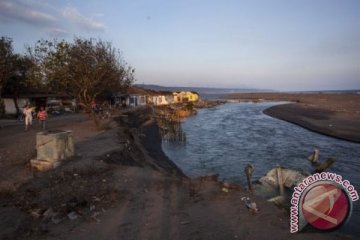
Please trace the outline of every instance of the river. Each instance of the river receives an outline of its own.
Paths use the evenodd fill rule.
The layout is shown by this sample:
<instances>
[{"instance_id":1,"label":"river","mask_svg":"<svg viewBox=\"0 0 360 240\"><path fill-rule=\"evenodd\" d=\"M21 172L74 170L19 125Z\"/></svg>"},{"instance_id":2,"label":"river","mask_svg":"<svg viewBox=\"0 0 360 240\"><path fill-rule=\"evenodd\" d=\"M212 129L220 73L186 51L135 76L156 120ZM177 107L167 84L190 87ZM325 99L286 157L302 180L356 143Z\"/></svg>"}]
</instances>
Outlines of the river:
<instances>
[{"instance_id":1,"label":"river","mask_svg":"<svg viewBox=\"0 0 360 240\"><path fill-rule=\"evenodd\" d=\"M229 103L212 108L199 110L198 114L188 118L182 123L182 128L186 135L186 143L170 142L163 142L162 146L165 154L181 168L186 175L193 176L219 174L221 179L242 184L246 183L244 168L247 163L251 163L255 169L253 176L254 180L259 178L276 165L308 172L312 172L313 168L307 159L315 147L320 150L320 161L324 161L329 157L336 157L336 163L327 170L342 175L343 179L348 179L360 193L360 144L345 141L325 136L284 121L273 118L263 114L263 110L274 105L283 104L283 102L270 102L250 103ZM360 236L360 230L357 226L360 222L360 205L358 200L354 205L352 217L349 222L342 230Z\"/></svg>"}]
</instances>

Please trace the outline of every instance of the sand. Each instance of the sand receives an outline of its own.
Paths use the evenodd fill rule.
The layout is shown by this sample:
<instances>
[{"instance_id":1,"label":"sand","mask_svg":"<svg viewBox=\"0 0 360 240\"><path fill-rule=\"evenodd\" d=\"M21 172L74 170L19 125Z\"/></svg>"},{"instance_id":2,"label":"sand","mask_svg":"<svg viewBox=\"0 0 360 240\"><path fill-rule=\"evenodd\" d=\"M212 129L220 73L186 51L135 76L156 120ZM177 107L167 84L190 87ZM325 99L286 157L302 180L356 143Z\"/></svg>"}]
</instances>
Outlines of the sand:
<instances>
[{"instance_id":1,"label":"sand","mask_svg":"<svg viewBox=\"0 0 360 240\"><path fill-rule=\"evenodd\" d=\"M240 93L227 96L232 99L261 101L263 100L290 101L294 103L275 106L265 110L264 113L273 117L281 119L298 125L313 131L329 136L354 142L360 142L360 94L337 94L315 93L300 94L290 93Z\"/></svg>"}]
</instances>

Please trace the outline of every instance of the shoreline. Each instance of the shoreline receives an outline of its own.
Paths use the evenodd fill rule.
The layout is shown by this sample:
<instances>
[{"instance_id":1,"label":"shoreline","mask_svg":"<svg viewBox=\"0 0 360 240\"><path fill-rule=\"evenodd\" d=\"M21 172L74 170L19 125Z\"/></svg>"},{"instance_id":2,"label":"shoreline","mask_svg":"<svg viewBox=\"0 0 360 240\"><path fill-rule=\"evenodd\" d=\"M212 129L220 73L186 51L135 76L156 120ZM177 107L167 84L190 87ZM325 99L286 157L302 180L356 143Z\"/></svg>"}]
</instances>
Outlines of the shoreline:
<instances>
[{"instance_id":1,"label":"shoreline","mask_svg":"<svg viewBox=\"0 0 360 240\"><path fill-rule=\"evenodd\" d=\"M265 100L276 101L288 101L292 103L270 107L264 110L263 113L269 116L295 124L311 131L331 137L356 143L360 143L360 94L337 94L313 93L309 94L291 93L240 93L238 94L231 94L227 96L227 99L245 100L251 100L256 102Z\"/></svg>"},{"instance_id":2,"label":"shoreline","mask_svg":"<svg viewBox=\"0 0 360 240\"><path fill-rule=\"evenodd\" d=\"M263 113L271 117L278 119L297 125L310 131L330 137L355 143L360 143L360 135L356 126L357 122L347 119L331 118L327 118L327 116L332 113L328 113L322 109L318 109L317 116L313 116L312 119L306 117L306 115L312 114L314 110L307 108L300 104L296 103L287 104L270 107L264 110Z\"/></svg>"}]
</instances>

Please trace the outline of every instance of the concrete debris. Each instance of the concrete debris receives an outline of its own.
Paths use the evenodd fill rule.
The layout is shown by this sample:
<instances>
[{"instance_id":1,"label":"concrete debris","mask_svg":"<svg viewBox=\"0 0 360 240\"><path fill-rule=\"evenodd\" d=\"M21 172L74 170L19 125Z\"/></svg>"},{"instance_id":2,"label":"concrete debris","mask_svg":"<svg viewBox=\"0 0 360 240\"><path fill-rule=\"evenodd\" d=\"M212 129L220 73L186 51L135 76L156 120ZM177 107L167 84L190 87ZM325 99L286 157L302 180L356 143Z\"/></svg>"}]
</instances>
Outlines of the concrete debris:
<instances>
[{"instance_id":1,"label":"concrete debris","mask_svg":"<svg viewBox=\"0 0 360 240\"><path fill-rule=\"evenodd\" d=\"M290 188L297 185L304 179L308 176L308 175L295 170L280 168L282 179L282 181L285 187ZM259 179L259 182L263 184L268 184L274 187L279 187L278 176L279 171L278 167L271 169L267 174Z\"/></svg>"},{"instance_id":2,"label":"concrete debris","mask_svg":"<svg viewBox=\"0 0 360 240\"><path fill-rule=\"evenodd\" d=\"M41 214L40 215L41 209L33 209L30 213L31 216L36 219L40 218Z\"/></svg>"},{"instance_id":3,"label":"concrete debris","mask_svg":"<svg viewBox=\"0 0 360 240\"><path fill-rule=\"evenodd\" d=\"M52 208L48 208L43 214L43 218L44 220L48 220L52 218L52 217L56 215L56 214L53 210Z\"/></svg>"},{"instance_id":4,"label":"concrete debris","mask_svg":"<svg viewBox=\"0 0 360 240\"><path fill-rule=\"evenodd\" d=\"M51 219L51 220L54 224L58 224L64 219L62 218L61 218L59 214L55 214Z\"/></svg>"},{"instance_id":5,"label":"concrete debris","mask_svg":"<svg viewBox=\"0 0 360 240\"><path fill-rule=\"evenodd\" d=\"M67 215L70 220L75 220L80 216L75 212L71 212Z\"/></svg>"},{"instance_id":6,"label":"concrete debris","mask_svg":"<svg viewBox=\"0 0 360 240\"><path fill-rule=\"evenodd\" d=\"M253 213L257 213L259 211L257 207L257 204L248 197L247 198L243 197L241 200L245 202L245 206L249 209L249 211Z\"/></svg>"}]
</instances>

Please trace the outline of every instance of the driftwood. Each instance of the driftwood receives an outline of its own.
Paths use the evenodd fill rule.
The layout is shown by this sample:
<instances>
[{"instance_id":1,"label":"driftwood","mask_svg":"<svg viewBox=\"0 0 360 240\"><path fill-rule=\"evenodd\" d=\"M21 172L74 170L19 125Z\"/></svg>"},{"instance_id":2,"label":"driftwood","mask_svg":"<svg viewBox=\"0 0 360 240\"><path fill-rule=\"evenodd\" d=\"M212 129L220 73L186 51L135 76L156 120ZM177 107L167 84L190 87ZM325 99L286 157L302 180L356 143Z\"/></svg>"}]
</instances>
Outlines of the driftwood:
<instances>
[{"instance_id":1,"label":"driftwood","mask_svg":"<svg viewBox=\"0 0 360 240\"><path fill-rule=\"evenodd\" d=\"M324 171L333 165L335 161L335 158L332 157L327 159L325 162L321 163L319 160L319 150L316 148L315 148L313 153L308 158L308 160L312 163L315 168L314 173L320 173Z\"/></svg>"},{"instance_id":2,"label":"driftwood","mask_svg":"<svg viewBox=\"0 0 360 240\"><path fill-rule=\"evenodd\" d=\"M330 167L331 166L332 166L335 161L335 158L328 158L326 161L318 165L315 170L316 173L320 173L324 171Z\"/></svg>"}]
</instances>

